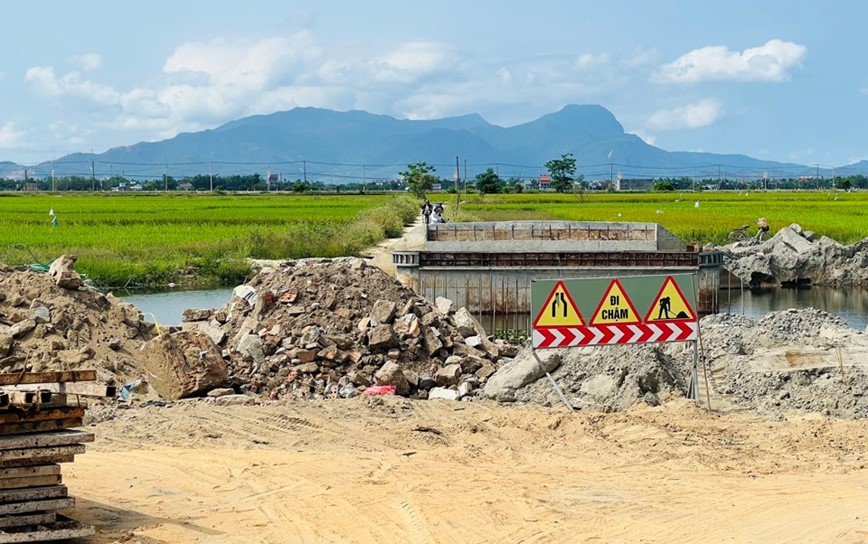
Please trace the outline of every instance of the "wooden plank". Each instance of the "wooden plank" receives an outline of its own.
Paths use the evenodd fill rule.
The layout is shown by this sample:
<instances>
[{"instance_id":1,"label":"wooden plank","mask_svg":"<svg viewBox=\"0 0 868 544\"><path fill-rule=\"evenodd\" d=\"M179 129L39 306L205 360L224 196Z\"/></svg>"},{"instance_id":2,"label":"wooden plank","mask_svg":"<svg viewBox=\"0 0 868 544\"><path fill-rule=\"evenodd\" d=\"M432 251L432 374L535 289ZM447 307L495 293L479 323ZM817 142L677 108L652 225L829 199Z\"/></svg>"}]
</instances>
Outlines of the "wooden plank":
<instances>
[{"instance_id":1,"label":"wooden plank","mask_svg":"<svg viewBox=\"0 0 868 544\"><path fill-rule=\"evenodd\" d=\"M33 459L49 457L60 455L80 454L85 452L85 446L81 444L71 444L68 445L45 447L24 448L20 449L0 450L0 462L13 461L24 459Z\"/></svg>"},{"instance_id":2,"label":"wooden plank","mask_svg":"<svg viewBox=\"0 0 868 544\"><path fill-rule=\"evenodd\" d=\"M35 466L6 468L0 469L0 479L17 478L40 476L55 475L60 474L61 470L60 465L54 464L44 464Z\"/></svg>"},{"instance_id":3,"label":"wooden plank","mask_svg":"<svg viewBox=\"0 0 868 544\"><path fill-rule=\"evenodd\" d=\"M117 387L112 385L108 385L96 383L78 382L67 382L69 383L26 384L15 387L19 390L47 390L53 393L69 395L77 395L91 397L117 397Z\"/></svg>"},{"instance_id":4,"label":"wooden plank","mask_svg":"<svg viewBox=\"0 0 868 544\"><path fill-rule=\"evenodd\" d=\"M52 475L35 476L16 478L8 478L0 479L0 490L56 485L62 483L62 475L58 474Z\"/></svg>"},{"instance_id":5,"label":"wooden plank","mask_svg":"<svg viewBox=\"0 0 868 544\"><path fill-rule=\"evenodd\" d=\"M82 418L70 418L68 419L61 419L36 422L8 423L0 425L0 436L11 434L18 434L36 432L41 432L74 428L83 426Z\"/></svg>"},{"instance_id":6,"label":"wooden plank","mask_svg":"<svg viewBox=\"0 0 868 544\"><path fill-rule=\"evenodd\" d=\"M34 513L18 515L9 515L0 517L0 529L15 527L21 527L44 524L53 523L57 520L57 514L54 512L43 512L41 513Z\"/></svg>"},{"instance_id":7,"label":"wooden plank","mask_svg":"<svg viewBox=\"0 0 868 544\"><path fill-rule=\"evenodd\" d=\"M41 383L73 382L82 381L96 381L96 370L74 370L72 371L36 372L14 373L0 373L0 385L36 384Z\"/></svg>"},{"instance_id":8,"label":"wooden plank","mask_svg":"<svg viewBox=\"0 0 868 544\"><path fill-rule=\"evenodd\" d=\"M93 433L77 430L59 430L39 433L19 434L13 434L0 436L0 451L27 448L40 448L93 442L95 437ZM0 460L4 459L3 454L0 452Z\"/></svg>"},{"instance_id":9,"label":"wooden plank","mask_svg":"<svg viewBox=\"0 0 868 544\"><path fill-rule=\"evenodd\" d=\"M65 463L74 461L74 454L63 454L38 458L13 460L7 461L0 461L0 469L11 468L29 467L36 465L43 465L47 463Z\"/></svg>"},{"instance_id":10,"label":"wooden plank","mask_svg":"<svg viewBox=\"0 0 868 544\"><path fill-rule=\"evenodd\" d=\"M85 408L76 406L72 407L63 406L65 407L55 407L48 409L41 409L21 410L13 408L6 410L0 411L0 424L42 421L75 418L80 418L84 416Z\"/></svg>"},{"instance_id":11,"label":"wooden plank","mask_svg":"<svg viewBox=\"0 0 868 544\"><path fill-rule=\"evenodd\" d=\"M7 529L0 532L0 544L8 544L51 541L56 540L66 540L87 537L95 534L95 527L84 524L57 514L57 522L25 527Z\"/></svg>"},{"instance_id":12,"label":"wooden plank","mask_svg":"<svg viewBox=\"0 0 868 544\"><path fill-rule=\"evenodd\" d=\"M61 498L67 496L67 487L62 484L58 485L31 488L27 488L0 490L0 504L10 503Z\"/></svg>"},{"instance_id":13,"label":"wooden plank","mask_svg":"<svg viewBox=\"0 0 868 544\"><path fill-rule=\"evenodd\" d=\"M15 514L59 510L73 507L76 500L72 497L67 497L63 498L31 501L15 503L0 504L0 515Z\"/></svg>"}]
</instances>

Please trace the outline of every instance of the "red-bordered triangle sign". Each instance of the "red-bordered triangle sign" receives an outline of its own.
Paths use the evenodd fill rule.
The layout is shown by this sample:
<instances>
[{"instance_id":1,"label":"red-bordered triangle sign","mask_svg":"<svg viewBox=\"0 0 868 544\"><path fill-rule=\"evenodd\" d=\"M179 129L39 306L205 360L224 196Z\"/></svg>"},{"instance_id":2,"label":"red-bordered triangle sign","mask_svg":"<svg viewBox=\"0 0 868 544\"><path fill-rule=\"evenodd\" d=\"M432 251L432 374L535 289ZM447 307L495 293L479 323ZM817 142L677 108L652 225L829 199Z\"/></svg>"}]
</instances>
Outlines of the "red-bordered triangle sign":
<instances>
[{"instance_id":1,"label":"red-bordered triangle sign","mask_svg":"<svg viewBox=\"0 0 868 544\"><path fill-rule=\"evenodd\" d=\"M550 293L533 322L533 328L560 327L575 327L584 326L584 321L573 299L567 289L563 281L558 281Z\"/></svg>"},{"instance_id":2,"label":"red-bordered triangle sign","mask_svg":"<svg viewBox=\"0 0 868 544\"><path fill-rule=\"evenodd\" d=\"M640 323L641 319L635 307L618 279L614 277L591 318L590 325L613 324L631 324Z\"/></svg>"},{"instance_id":3,"label":"red-bordered triangle sign","mask_svg":"<svg viewBox=\"0 0 868 544\"><path fill-rule=\"evenodd\" d=\"M667 276L645 317L645 323L696 321L697 317L695 311L690 305L677 283L672 276Z\"/></svg>"}]
</instances>

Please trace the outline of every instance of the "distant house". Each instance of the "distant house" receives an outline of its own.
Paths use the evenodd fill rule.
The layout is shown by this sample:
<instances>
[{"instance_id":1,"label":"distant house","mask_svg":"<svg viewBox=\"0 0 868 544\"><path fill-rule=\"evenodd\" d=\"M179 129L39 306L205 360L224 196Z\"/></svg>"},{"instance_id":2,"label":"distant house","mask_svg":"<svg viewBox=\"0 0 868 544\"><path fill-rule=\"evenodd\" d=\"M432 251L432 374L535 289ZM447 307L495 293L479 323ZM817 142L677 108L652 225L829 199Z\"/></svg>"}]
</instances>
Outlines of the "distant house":
<instances>
[{"instance_id":1,"label":"distant house","mask_svg":"<svg viewBox=\"0 0 868 544\"><path fill-rule=\"evenodd\" d=\"M432 191L441 191L442 189L442 185L439 183L435 183L433 184L432 185Z\"/></svg>"},{"instance_id":2,"label":"distant house","mask_svg":"<svg viewBox=\"0 0 868 544\"><path fill-rule=\"evenodd\" d=\"M24 185L24 191L31 192L36 192L38 188L37 183L27 181Z\"/></svg>"},{"instance_id":3,"label":"distant house","mask_svg":"<svg viewBox=\"0 0 868 544\"><path fill-rule=\"evenodd\" d=\"M550 189L551 183L551 176L547 174L539 175L539 190L546 190Z\"/></svg>"},{"instance_id":4,"label":"distant house","mask_svg":"<svg viewBox=\"0 0 868 544\"><path fill-rule=\"evenodd\" d=\"M112 189L112 191L117 192L136 191L140 191L144 188L137 182L121 182L118 186Z\"/></svg>"},{"instance_id":5,"label":"distant house","mask_svg":"<svg viewBox=\"0 0 868 544\"><path fill-rule=\"evenodd\" d=\"M654 183L654 179L632 179L624 178L620 180L620 191L649 191L653 189Z\"/></svg>"},{"instance_id":6,"label":"distant house","mask_svg":"<svg viewBox=\"0 0 868 544\"><path fill-rule=\"evenodd\" d=\"M178 185L181 190L189 191L193 189L193 184L188 182L185 182Z\"/></svg>"}]
</instances>

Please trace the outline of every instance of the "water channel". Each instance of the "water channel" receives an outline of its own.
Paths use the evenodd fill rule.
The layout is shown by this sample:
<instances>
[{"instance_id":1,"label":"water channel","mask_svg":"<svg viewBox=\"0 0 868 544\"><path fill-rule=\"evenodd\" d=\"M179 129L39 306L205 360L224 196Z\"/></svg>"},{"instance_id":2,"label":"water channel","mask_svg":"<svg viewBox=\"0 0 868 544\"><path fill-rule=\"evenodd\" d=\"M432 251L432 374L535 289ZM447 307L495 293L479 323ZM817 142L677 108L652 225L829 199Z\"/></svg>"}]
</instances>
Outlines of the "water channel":
<instances>
[{"instance_id":1,"label":"water channel","mask_svg":"<svg viewBox=\"0 0 868 544\"><path fill-rule=\"evenodd\" d=\"M854 329L865 330L868 325L868 289L814 287L806 289L788 289L780 288L756 290L720 290L720 312L740 314L756 319L771 311L812 307L840 316ZM179 325L183 310L189 308L217 308L228 302L233 288L223 288L213 290L160 292L156 293L137 293L119 296L139 309L148 321L155 321L161 325ZM530 316L526 314L511 314L507 315L487 315L477 316L488 331L503 329L529 329Z\"/></svg>"}]
</instances>

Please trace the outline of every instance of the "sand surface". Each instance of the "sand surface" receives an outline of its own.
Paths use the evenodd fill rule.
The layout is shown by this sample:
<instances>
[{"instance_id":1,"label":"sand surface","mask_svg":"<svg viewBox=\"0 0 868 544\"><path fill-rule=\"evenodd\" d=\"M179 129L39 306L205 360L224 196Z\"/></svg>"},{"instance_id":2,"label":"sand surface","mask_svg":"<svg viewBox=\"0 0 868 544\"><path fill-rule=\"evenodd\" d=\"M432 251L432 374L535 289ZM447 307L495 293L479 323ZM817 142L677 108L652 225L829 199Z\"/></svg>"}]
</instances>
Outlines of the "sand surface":
<instances>
[{"instance_id":1,"label":"sand surface","mask_svg":"<svg viewBox=\"0 0 868 544\"><path fill-rule=\"evenodd\" d=\"M868 472L865 455L868 433L866 421L840 421L803 416L785 421L771 421L744 414L715 415L683 399L615 414L569 413L562 409L365 397L345 401L291 402L261 406L218 406L194 399L163 407L118 409L114 419L90 426L98 440L72 464L64 465L64 480L79 503L68 515L99 526L97 535L83 542L175 543L382 542L440 543L625 542L868 542Z\"/></svg>"}]
</instances>

